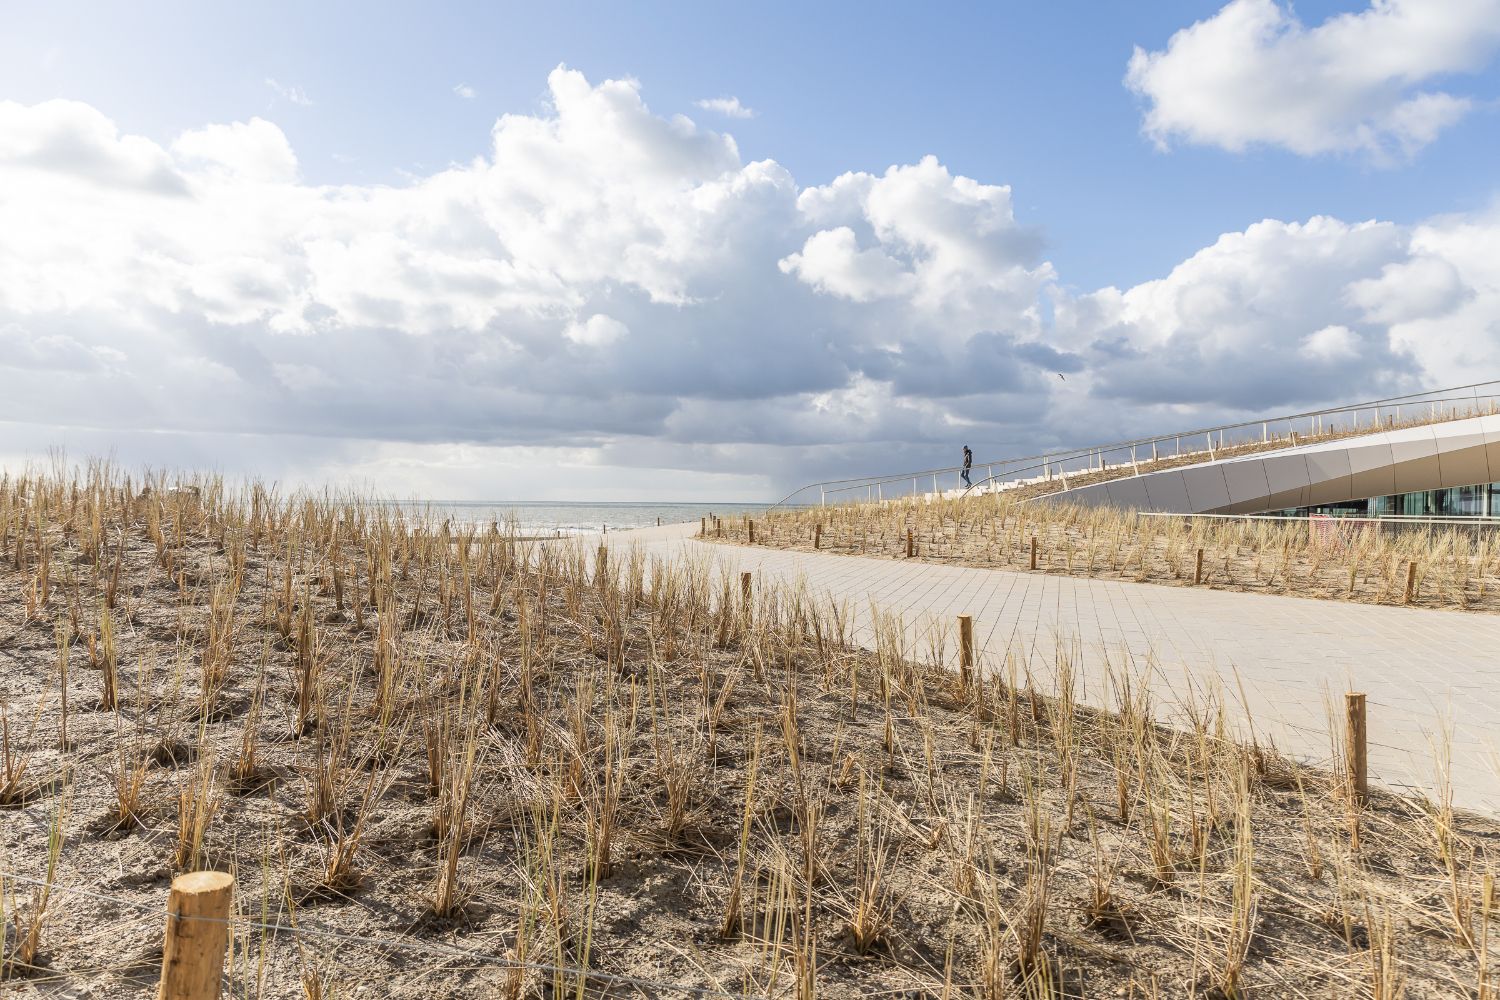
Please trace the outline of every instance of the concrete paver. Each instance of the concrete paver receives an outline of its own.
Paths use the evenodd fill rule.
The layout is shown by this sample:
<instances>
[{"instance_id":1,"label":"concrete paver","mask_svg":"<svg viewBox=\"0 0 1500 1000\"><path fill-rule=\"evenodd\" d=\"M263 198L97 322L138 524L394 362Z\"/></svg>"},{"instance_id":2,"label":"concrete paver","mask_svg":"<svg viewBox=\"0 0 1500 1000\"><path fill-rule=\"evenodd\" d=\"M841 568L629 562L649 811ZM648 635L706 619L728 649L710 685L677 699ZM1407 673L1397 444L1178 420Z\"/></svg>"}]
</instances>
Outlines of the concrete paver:
<instances>
[{"instance_id":1,"label":"concrete paver","mask_svg":"<svg viewBox=\"0 0 1500 1000\"><path fill-rule=\"evenodd\" d=\"M1332 745L1326 706L1341 703L1344 690L1364 690L1369 702L1369 760L1372 776L1390 786L1434 794L1440 747L1448 740L1455 804L1500 814L1500 734L1493 725L1500 692L1500 616L1360 604L848 556L699 542L694 524L609 534L610 545L639 545L652 555L709 554L731 571L754 571L761 580L790 584L802 579L813 596L848 602L855 642L872 645L871 605L904 619L916 653L926 651L919 639L933 621L950 623L959 612L974 615L981 662L999 670L1010 653L1044 685L1052 678L1059 649L1073 654L1080 696L1097 706L1109 704L1108 664L1148 672L1157 704L1169 712L1180 702L1188 678L1203 692L1216 685L1244 737L1251 724L1257 739L1303 759L1326 762ZM949 636L948 651L955 656L956 638Z\"/></svg>"}]
</instances>

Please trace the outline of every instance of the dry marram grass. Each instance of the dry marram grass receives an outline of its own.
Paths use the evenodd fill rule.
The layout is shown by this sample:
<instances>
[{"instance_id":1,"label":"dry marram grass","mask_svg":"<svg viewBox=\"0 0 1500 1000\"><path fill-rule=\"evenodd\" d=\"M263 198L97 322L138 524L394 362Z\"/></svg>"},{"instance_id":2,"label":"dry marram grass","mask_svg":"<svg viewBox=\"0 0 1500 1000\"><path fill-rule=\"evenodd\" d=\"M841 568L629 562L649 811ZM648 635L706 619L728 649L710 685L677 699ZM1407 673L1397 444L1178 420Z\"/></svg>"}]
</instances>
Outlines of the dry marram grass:
<instances>
[{"instance_id":1,"label":"dry marram grass","mask_svg":"<svg viewBox=\"0 0 1500 1000\"><path fill-rule=\"evenodd\" d=\"M1325 599L1483 611L1500 611L1500 534L1486 527L1388 531L1367 523L1323 537L1313 533L1305 521L1251 520L1148 516L1125 510L1022 501L1005 493L935 501L909 500L774 511L754 519L755 545L889 558L906 558L908 532L913 540L915 559L945 564L1030 571L1034 544L1037 571L1068 576L1214 588ZM707 540L750 544L747 519L720 521Z\"/></svg>"},{"instance_id":2,"label":"dry marram grass","mask_svg":"<svg viewBox=\"0 0 1500 1000\"><path fill-rule=\"evenodd\" d=\"M783 997L1306 996L1488 996L1493 826L1451 808L1377 793L1364 811L1351 811L1337 778L1233 742L1214 705L1201 706L1187 732L1160 727L1137 679L1118 674L1114 712L1076 706L1066 657L1046 682L1014 661L977 670L968 685L942 669L947 633L914 650L898 620L882 619L873 652L850 647L847 608L819 603L797 588L762 588L750 596L706 559L665 566L633 550L526 544L502 528L458 526L350 497L280 496L257 485L233 492L214 477L134 481L103 465L0 478L0 804L5 807L2 974L18 989L150 996L160 958L160 911L173 871L200 864L235 872L239 891L229 973L232 996L668 996L673 982L715 994Z\"/></svg>"}]
</instances>

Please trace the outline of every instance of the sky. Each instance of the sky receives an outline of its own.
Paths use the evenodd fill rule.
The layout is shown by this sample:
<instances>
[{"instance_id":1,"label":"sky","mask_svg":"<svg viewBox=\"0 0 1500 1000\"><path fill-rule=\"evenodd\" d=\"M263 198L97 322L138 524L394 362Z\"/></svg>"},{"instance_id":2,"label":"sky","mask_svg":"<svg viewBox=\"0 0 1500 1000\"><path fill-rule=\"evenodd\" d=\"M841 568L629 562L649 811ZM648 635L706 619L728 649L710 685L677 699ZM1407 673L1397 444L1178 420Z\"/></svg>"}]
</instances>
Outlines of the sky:
<instances>
[{"instance_id":1,"label":"sky","mask_svg":"<svg viewBox=\"0 0 1500 1000\"><path fill-rule=\"evenodd\" d=\"M1040 4L79 4L0 3L0 416L0 462L13 467L56 450L160 468L200 468L306 486L343 485L442 499L771 500L810 480L952 464L967 443L979 461L1500 376L1500 1L1059 3Z\"/></svg>"}]
</instances>

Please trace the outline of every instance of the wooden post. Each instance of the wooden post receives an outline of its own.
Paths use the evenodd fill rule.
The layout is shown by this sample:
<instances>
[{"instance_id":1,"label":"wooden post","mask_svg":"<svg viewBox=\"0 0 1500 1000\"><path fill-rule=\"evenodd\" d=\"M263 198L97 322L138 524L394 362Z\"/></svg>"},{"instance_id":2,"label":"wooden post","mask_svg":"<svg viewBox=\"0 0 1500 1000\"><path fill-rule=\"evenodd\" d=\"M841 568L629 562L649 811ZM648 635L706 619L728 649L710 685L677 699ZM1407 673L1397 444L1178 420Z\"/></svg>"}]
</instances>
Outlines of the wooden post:
<instances>
[{"instance_id":1,"label":"wooden post","mask_svg":"<svg viewBox=\"0 0 1500 1000\"><path fill-rule=\"evenodd\" d=\"M911 558L914 554L914 545L913 530L908 526L906 534L906 557Z\"/></svg>"},{"instance_id":2,"label":"wooden post","mask_svg":"<svg viewBox=\"0 0 1500 1000\"><path fill-rule=\"evenodd\" d=\"M1030 570L1036 570L1038 561L1038 544L1036 536L1032 534L1030 544Z\"/></svg>"},{"instance_id":3,"label":"wooden post","mask_svg":"<svg viewBox=\"0 0 1500 1000\"><path fill-rule=\"evenodd\" d=\"M967 690L971 683L974 664L973 620L971 615L963 614L957 616L959 631L960 661L960 679L962 687Z\"/></svg>"},{"instance_id":4,"label":"wooden post","mask_svg":"<svg viewBox=\"0 0 1500 1000\"><path fill-rule=\"evenodd\" d=\"M814 546L815 550L820 548L821 541L822 527L821 521L815 524L814 537Z\"/></svg>"},{"instance_id":5,"label":"wooden post","mask_svg":"<svg viewBox=\"0 0 1500 1000\"><path fill-rule=\"evenodd\" d=\"M706 537L706 517L700 517L700 537Z\"/></svg>"},{"instance_id":6,"label":"wooden post","mask_svg":"<svg viewBox=\"0 0 1500 1000\"><path fill-rule=\"evenodd\" d=\"M1407 605L1411 604L1415 595L1417 564L1415 560L1411 560L1408 565L1403 603Z\"/></svg>"},{"instance_id":7,"label":"wooden post","mask_svg":"<svg viewBox=\"0 0 1500 1000\"><path fill-rule=\"evenodd\" d=\"M68 668L70 636L61 627L57 634L58 663L60 676L60 712L59 749L66 753L70 746L67 731L68 707Z\"/></svg>"},{"instance_id":8,"label":"wooden post","mask_svg":"<svg viewBox=\"0 0 1500 1000\"><path fill-rule=\"evenodd\" d=\"M754 545L755 541L755 527L753 519L747 519L748 539L748 544Z\"/></svg>"},{"instance_id":9,"label":"wooden post","mask_svg":"<svg viewBox=\"0 0 1500 1000\"><path fill-rule=\"evenodd\" d=\"M741 588L742 596L747 609L752 597L752 572L741 572Z\"/></svg>"},{"instance_id":10,"label":"wooden post","mask_svg":"<svg viewBox=\"0 0 1500 1000\"><path fill-rule=\"evenodd\" d=\"M228 939L228 922L234 879L227 872L201 871L181 875L173 880L170 893L158 1000L218 1000Z\"/></svg>"},{"instance_id":11,"label":"wooden post","mask_svg":"<svg viewBox=\"0 0 1500 1000\"><path fill-rule=\"evenodd\" d=\"M1368 801L1367 743L1366 736L1366 694L1351 692L1346 694L1346 757L1349 774L1350 792L1356 804L1363 805Z\"/></svg>"},{"instance_id":12,"label":"wooden post","mask_svg":"<svg viewBox=\"0 0 1500 1000\"><path fill-rule=\"evenodd\" d=\"M1194 578L1194 586L1201 585L1203 572L1203 564L1204 552L1201 547L1196 549L1196 562Z\"/></svg>"},{"instance_id":13,"label":"wooden post","mask_svg":"<svg viewBox=\"0 0 1500 1000\"><path fill-rule=\"evenodd\" d=\"M597 550L596 563L596 580L602 580L607 570L607 549L604 545L600 545Z\"/></svg>"}]
</instances>

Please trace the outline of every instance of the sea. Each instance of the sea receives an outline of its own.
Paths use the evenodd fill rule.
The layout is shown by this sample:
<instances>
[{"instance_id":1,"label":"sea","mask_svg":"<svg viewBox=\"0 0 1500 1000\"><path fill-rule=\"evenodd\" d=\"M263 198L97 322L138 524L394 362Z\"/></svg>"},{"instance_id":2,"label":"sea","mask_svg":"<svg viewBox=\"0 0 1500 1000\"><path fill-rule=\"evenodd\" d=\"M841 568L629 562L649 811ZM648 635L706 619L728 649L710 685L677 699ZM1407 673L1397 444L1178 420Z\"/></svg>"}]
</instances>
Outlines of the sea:
<instances>
[{"instance_id":1,"label":"sea","mask_svg":"<svg viewBox=\"0 0 1500 1000\"><path fill-rule=\"evenodd\" d=\"M403 504L410 509L423 510L440 519L452 519L455 523L483 526L495 523L503 529L512 522L518 534L525 536L563 536L683 523L697 523L703 517L710 515L726 518L755 515L766 510L770 503L561 502L557 501L435 501L419 505Z\"/></svg>"}]
</instances>

